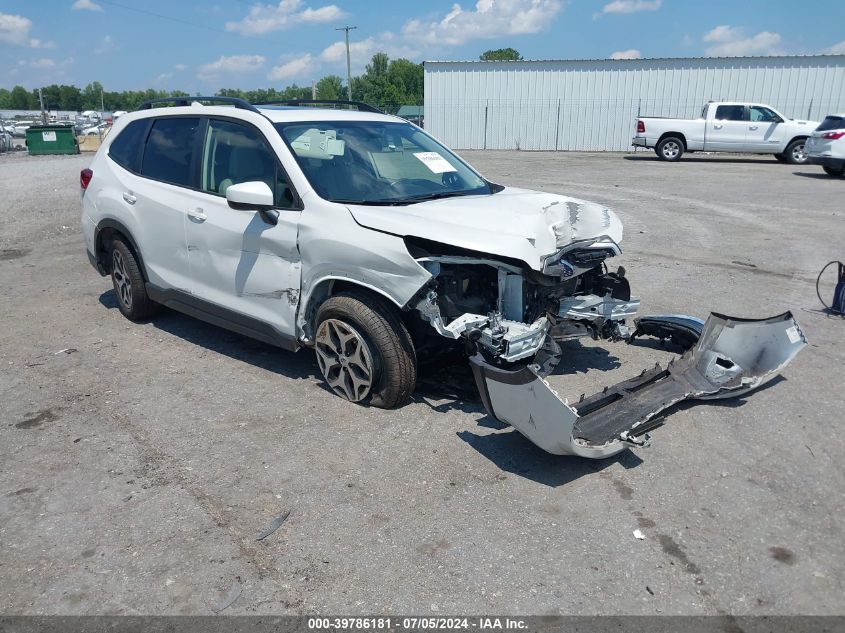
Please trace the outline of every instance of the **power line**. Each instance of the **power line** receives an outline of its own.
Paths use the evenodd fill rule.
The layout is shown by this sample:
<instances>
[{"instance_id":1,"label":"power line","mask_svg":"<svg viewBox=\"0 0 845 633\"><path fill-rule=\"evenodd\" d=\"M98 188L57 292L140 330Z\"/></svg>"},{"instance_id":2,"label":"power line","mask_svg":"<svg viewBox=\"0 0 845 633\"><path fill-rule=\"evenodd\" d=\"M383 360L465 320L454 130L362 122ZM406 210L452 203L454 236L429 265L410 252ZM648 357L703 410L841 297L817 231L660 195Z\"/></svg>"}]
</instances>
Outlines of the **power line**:
<instances>
[{"instance_id":1,"label":"power line","mask_svg":"<svg viewBox=\"0 0 845 633\"><path fill-rule=\"evenodd\" d=\"M220 33L227 33L223 30L171 16L161 14L116 2L112 0L98 0L98 2L131 11L147 15L193 27Z\"/></svg>"}]
</instances>

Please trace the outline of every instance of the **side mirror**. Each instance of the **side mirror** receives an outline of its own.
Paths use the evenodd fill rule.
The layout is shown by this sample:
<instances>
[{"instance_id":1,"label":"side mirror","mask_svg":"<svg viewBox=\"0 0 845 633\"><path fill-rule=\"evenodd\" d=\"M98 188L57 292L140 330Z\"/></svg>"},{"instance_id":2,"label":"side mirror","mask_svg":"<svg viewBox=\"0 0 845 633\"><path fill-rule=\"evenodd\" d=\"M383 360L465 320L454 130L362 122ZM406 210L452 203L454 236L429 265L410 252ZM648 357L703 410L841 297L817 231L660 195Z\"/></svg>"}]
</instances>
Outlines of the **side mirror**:
<instances>
[{"instance_id":1,"label":"side mirror","mask_svg":"<svg viewBox=\"0 0 845 633\"><path fill-rule=\"evenodd\" d=\"M273 225L278 224L279 212L274 208L274 199L272 189L263 181L251 181L230 185L226 190L226 197L228 205L233 209L240 210L258 211L264 221Z\"/></svg>"}]
</instances>

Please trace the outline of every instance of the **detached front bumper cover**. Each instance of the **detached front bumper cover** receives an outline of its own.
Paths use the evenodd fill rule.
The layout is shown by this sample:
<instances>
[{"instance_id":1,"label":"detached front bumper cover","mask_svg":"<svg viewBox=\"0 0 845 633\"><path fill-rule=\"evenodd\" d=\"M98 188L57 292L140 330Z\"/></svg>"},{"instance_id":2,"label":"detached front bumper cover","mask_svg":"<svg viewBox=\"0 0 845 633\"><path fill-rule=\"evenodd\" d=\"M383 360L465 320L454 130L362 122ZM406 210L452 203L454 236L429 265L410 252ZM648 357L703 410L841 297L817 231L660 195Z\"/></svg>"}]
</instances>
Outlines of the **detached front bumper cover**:
<instances>
[{"instance_id":1,"label":"detached front bumper cover","mask_svg":"<svg viewBox=\"0 0 845 633\"><path fill-rule=\"evenodd\" d=\"M514 370L501 369L486 362L479 353L469 359L486 411L497 420L511 425L542 449L554 454L568 454L591 458L605 458L632 446L641 446L649 442L647 432L662 423L655 423L655 416L680 401L737 397L758 388L779 373L807 343L791 312L771 318L758 320L729 317L713 313L707 320L695 345L665 368L656 367L642 372L638 377L625 381L572 405L565 401L529 366Z\"/></svg>"}]
</instances>

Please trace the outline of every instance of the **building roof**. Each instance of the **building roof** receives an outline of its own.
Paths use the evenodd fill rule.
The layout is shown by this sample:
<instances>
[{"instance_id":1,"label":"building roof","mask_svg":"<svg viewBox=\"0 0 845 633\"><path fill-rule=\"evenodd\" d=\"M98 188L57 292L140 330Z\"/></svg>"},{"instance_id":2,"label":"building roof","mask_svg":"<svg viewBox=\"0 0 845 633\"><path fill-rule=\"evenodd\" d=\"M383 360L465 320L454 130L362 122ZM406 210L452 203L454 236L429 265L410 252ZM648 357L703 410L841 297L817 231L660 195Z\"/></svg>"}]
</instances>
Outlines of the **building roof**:
<instances>
[{"instance_id":1,"label":"building roof","mask_svg":"<svg viewBox=\"0 0 845 633\"><path fill-rule=\"evenodd\" d=\"M648 57L632 59L590 58L544 59L500 60L426 60L422 64L476 64L480 65L507 64L514 65L540 63L570 63L593 62L615 62L629 64L634 64L638 62L661 61L665 62L715 60L730 60L734 61L753 60L764 60L785 59L818 60L839 58L845 60L845 54L808 54L802 55L714 56L666 57Z\"/></svg>"}]
</instances>

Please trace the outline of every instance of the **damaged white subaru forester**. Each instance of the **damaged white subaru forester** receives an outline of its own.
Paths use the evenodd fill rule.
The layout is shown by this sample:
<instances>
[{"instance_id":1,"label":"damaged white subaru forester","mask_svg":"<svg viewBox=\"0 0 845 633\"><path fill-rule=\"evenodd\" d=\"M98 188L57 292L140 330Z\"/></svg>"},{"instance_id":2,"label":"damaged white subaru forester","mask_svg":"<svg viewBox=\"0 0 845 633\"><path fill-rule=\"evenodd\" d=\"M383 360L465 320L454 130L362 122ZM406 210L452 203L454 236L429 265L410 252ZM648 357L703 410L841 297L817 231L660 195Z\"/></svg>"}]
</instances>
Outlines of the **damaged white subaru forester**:
<instances>
[{"instance_id":1,"label":"damaged white subaru forester","mask_svg":"<svg viewBox=\"0 0 845 633\"><path fill-rule=\"evenodd\" d=\"M300 102L258 107L237 99L196 97L147 102L138 111L122 116L81 177L84 235L90 261L102 275L111 275L120 311L131 320L146 320L160 304L289 350L312 347L328 387L345 399L389 408L404 403L415 389L418 356L465 349L484 405L491 416L510 424L547 452L600 458L646 443L659 413L681 400L734 397L760 386L784 367L807 342L790 313L760 321L713 315L706 321L675 315L633 319L638 307L622 268L610 273L606 263L621 254L622 225L615 213L600 205L557 195L506 187L490 182L416 125L361 104ZM671 339L687 351L678 359L573 404L561 400L542 378L562 355L558 342L582 336L611 341L630 341L642 334Z\"/></svg>"}]
</instances>

